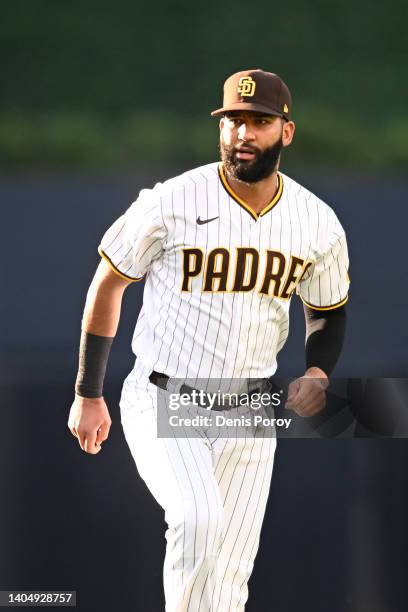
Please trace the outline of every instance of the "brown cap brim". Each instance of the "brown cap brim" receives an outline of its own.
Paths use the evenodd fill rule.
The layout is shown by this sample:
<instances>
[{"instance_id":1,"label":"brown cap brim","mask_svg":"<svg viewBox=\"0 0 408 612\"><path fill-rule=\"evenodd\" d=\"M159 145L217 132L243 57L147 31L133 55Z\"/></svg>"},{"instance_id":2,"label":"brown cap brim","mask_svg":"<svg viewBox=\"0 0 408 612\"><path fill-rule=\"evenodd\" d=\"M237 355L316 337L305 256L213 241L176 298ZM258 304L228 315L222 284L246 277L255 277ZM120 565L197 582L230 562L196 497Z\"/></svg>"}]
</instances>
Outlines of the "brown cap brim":
<instances>
[{"instance_id":1,"label":"brown cap brim","mask_svg":"<svg viewBox=\"0 0 408 612\"><path fill-rule=\"evenodd\" d=\"M226 107L221 108L211 112L211 116L217 116L225 114L227 112L243 110L250 111L255 111L275 116L285 117L285 114L274 111L266 106L259 104L253 103L241 102L232 104Z\"/></svg>"}]
</instances>

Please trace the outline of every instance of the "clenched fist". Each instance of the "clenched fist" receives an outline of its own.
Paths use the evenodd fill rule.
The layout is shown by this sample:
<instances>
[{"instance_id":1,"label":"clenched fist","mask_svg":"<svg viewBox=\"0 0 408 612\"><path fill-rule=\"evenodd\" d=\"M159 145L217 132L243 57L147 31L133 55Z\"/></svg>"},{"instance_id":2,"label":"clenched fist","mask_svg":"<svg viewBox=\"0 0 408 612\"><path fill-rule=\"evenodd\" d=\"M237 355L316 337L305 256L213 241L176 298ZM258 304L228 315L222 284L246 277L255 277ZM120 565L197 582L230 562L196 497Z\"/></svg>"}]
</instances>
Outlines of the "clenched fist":
<instances>
[{"instance_id":1,"label":"clenched fist","mask_svg":"<svg viewBox=\"0 0 408 612\"><path fill-rule=\"evenodd\" d=\"M73 435L78 438L81 449L90 454L96 454L102 449L101 445L108 437L111 424L111 420L108 409L103 397L97 398L86 398L76 395L69 414L68 427Z\"/></svg>"},{"instance_id":2,"label":"clenched fist","mask_svg":"<svg viewBox=\"0 0 408 612\"><path fill-rule=\"evenodd\" d=\"M325 373L318 368L309 368L305 373L303 377L297 379L291 382L288 389L288 395L285 408L296 412L299 416L306 417L312 416L324 408L326 401L326 397L325 390L327 389L329 382Z\"/></svg>"}]
</instances>

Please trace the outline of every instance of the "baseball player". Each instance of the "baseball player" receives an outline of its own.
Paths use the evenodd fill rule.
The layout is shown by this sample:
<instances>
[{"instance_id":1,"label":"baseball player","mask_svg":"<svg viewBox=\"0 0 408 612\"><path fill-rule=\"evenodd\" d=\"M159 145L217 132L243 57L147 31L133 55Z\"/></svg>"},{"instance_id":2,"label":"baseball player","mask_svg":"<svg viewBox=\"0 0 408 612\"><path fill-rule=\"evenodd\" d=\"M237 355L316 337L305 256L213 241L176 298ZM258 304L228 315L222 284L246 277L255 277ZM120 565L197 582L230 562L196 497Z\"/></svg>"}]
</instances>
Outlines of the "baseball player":
<instances>
[{"instance_id":1,"label":"baseball player","mask_svg":"<svg viewBox=\"0 0 408 612\"><path fill-rule=\"evenodd\" d=\"M333 210L307 189L279 171L281 150L291 144L295 131L290 90L278 75L257 69L235 73L225 81L223 106L211 114L219 118L221 161L194 169L143 191L129 209L107 230L98 249L102 259L89 289L82 324L79 369L68 425L84 451L96 455L108 436L111 420L103 396L103 382L110 348L117 329L123 293L130 283L144 281L144 298L131 345L136 356L135 366L124 382L120 405L123 430L138 471L165 512L167 545L163 576L167 612L243 612L269 491L276 440L261 427L251 436L208 436L204 427L194 436L159 436L157 426L162 414L162 399L181 389L180 381L190 381L183 389L200 390L201 380L238 381L239 389L250 388L251 381L266 381L277 371L277 355L287 339L290 299L295 291L304 302L306 329L306 372L290 384L285 407L307 417L323 409L328 379L341 351L345 327L345 304L348 298L348 259L345 233Z\"/></svg>"}]
</instances>

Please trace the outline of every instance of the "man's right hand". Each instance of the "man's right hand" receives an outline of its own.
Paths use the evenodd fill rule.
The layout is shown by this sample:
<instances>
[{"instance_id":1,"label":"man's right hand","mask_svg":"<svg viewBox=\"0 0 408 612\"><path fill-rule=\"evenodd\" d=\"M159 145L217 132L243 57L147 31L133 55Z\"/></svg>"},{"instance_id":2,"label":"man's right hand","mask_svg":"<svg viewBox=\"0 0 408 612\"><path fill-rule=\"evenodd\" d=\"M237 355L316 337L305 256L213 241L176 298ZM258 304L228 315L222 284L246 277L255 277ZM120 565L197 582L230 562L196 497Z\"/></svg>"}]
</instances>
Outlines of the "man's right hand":
<instances>
[{"instance_id":1,"label":"man's right hand","mask_svg":"<svg viewBox=\"0 0 408 612\"><path fill-rule=\"evenodd\" d=\"M90 454L97 454L101 449L101 443L108 438L111 422L109 412L103 397L95 398L85 398L75 394L75 399L71 407L68 423L68 427L73 435L78 438L81 449Z\"/></svg>"}]
</instances>

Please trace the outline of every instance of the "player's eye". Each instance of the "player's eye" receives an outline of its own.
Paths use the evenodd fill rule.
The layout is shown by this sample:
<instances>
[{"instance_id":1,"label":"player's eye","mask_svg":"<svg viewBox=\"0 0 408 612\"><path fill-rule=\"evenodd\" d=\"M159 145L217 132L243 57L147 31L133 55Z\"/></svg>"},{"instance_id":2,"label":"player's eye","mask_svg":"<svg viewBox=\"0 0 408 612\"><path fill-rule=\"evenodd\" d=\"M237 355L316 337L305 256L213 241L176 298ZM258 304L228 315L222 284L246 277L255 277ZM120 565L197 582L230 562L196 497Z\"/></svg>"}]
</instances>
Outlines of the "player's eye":
<instances>
[{"instance_id":1,"label":"player's eye","mask_svg":"<svg viewBox=\"0 0 408 612\"><path fill-rule=\"evenodd\" d=\"M242 118L238 117L228 117L229 121L235 126L237 126L241 125L242 121L243 121Z\"/></svg>"}]
</instances>

